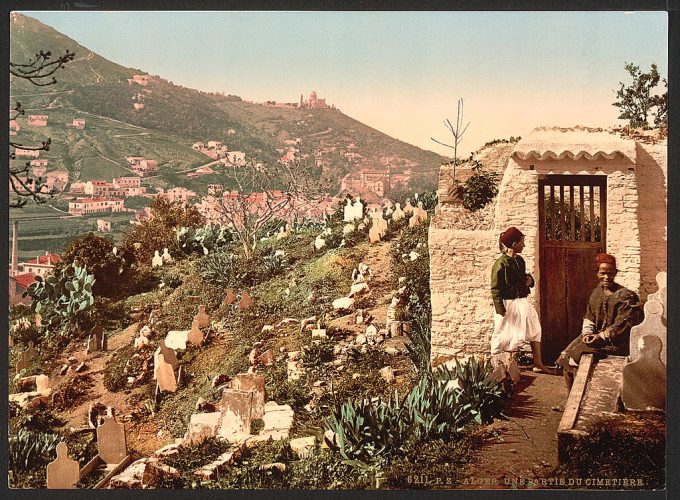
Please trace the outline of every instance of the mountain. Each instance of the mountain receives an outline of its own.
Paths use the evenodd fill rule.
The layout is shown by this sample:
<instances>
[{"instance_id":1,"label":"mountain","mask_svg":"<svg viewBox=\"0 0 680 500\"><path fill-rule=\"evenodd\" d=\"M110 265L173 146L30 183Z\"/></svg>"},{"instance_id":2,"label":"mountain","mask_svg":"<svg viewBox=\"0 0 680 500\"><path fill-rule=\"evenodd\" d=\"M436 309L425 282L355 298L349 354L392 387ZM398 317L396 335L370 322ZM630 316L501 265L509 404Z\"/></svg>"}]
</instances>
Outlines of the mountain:
<instances>
[{"instance_id":1,"label":"mountain","mask_svg":"<svg viewBox=\"0 0 680 500\"><path fill-rule=\"evenodd\" d=\"M410 186L419 189L435 189L440 164L445 158L393 138L354 119L331 107L317 109L269 105L247 102L237 96L209 93L176 85L157 75L150 75L139 69L127 68L103 58L64 35L32 18L13 13L10 24L10 54L12 62L24 62L40 50L50 50L54 57L69 50L75 53L75 59L57 72L58 84L45 87L38 87L15 77L10 83L11 101L20 101L29 114L48 114L49 120L47 127L22 127L20 141L33 141L51 137L54 145L43 157L50 159L50 169L65 168L71 173L71 179L108 178L125 174L129 166L124 158L131 156L141 156L159 161L160 175L148 181L157 187L183 185L200 193L218 179L213 174L187 180L186 172L212 160L191 147L196 142L220 141L233 151L243 151L247 157L270 163L278 161L289 147L296 147L335 181L335 188L340 189L340 179L347 176L360 180L359 172L366 169L383 169L389 165L392 174L410 173ZM82 131L69 126L75 118L86 119L86 126ZM355 183L355 192L365 189Z\"/></svg>"}]
</instances>

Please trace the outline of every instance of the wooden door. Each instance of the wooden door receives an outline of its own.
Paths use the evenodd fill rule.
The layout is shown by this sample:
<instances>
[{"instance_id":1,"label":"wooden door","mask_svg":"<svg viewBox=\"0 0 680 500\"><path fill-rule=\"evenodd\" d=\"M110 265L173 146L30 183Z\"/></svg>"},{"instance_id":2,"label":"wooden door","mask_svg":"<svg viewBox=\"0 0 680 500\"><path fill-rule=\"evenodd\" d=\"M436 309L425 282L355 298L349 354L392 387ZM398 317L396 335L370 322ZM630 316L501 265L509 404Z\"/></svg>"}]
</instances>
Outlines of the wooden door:
<instances>
[{"instance_id":1,"label":"wooden door","mask_svg":"<svg viewBox=\"0 0 680 500\"><path fill-rule=\"evenodd\" d=\"M572 175L544 175L539 178L539 255L540 277L540 307L542 330L542 353L544 362L554 362L565 347L580 333L584 314L590 294L597 284L595 255L606 250L606 176Z\"/></svg>"}]
</instances>

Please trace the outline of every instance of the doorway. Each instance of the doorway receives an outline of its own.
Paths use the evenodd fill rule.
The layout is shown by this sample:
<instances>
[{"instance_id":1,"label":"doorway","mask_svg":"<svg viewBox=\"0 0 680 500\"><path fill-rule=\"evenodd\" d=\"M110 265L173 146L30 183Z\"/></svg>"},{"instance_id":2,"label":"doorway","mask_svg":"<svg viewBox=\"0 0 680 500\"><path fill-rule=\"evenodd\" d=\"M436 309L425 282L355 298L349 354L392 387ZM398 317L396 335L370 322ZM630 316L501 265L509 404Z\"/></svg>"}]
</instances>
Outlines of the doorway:
<instances>
[{"instance_id":1,"label":"doorway","mask_svg":"<svg viewBox=\"0 0 680 500\"><path fill-rule=\"evenodd\" d=\"M595 255L606 250L606 194L607 177L603 175L544 175L539 177L539 258L540 280L540 312L542 328L542 354L544 362L554 362L565 347L581 332L582 322L590 294L597 284Z\"/></svg>"}]
</instances>

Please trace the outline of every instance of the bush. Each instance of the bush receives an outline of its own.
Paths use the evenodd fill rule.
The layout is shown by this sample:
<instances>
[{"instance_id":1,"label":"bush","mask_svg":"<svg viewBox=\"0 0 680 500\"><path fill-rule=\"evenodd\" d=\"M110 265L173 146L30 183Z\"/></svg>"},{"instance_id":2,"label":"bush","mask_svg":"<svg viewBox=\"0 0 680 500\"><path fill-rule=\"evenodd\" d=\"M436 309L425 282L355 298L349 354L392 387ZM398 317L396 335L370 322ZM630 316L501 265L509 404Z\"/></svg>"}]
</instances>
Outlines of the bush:
<instances>
[{"instance_id":1,"label":"bush","mask_svg":"<svg viewBox=\"0 0 680 500\"><path fill-rule=\"evenodd\" d=\"M103 385L111 392L117 392L127 387L127 377L137 375L141 372L143 361L140 357L133 357L136 351L133 345L129 345L115 352L116 354L107 364L104 371Z\"/></svg>"},{"instance_id":2,"label":"bush","mask_svg":"<svg viewBox=\"0 0 680 500\"><path fill-rule=\"evenodd\" d=\"M498 192L499 177L497 173L483 170L483 165L477 160L471 160L473 174L464 182L463 207L470 211L476 211L482 208L492 201Z\"/></svg>"},{"instance_id":3,"label":"bush","mask_svg":"<svg viewBox=\"0 0 680 500\"><path fill-rule=\"evenodd\" d=\"M27 409L19 410L15 425L13 425L17 430L22 429L37 432L49 433L63 426L67 421L53 412L53 411L42 408L40 409Z\"/></svg>"},{"instance_id":4,"label":"bush","mask_svg":"<svg viewBox=\"0 0 680 500\"><path fill-rule=\"evenodd\" d=\"M475 420L479 423L488 423L501 413L501 399L503 395L501 384L493 375L493 369L490 360L483 358L479 360L473 356L464 363L459 363L457 359L454 372L449 371L445 366L437 373L444 378L449 380L454 378L458 380L461 387L458 393L458 400L461 404L469 405L475 416Z\"/></svg>"},{"instance_id":5,"label":"bush","mask_svg":"<svg viewBox=\"0 0 680 500\"><path fill-rule=\"evenodd\" d=\"M215 251L233 241L234 239L233 233L227 228L222 228L216 225L210 224L202 227L180 227L175 230L176 245L184 254L199 253L205 255Z\"/></svg>"},{"instance_id":6,"label":"bush","mask_svg":"<svg viewBox=\"0 0 680 500\"><path fill-rule=\"evenodd\" d=\"M88 394L88 390L94 385L90 375L77 375L72 377L60 386L52 395L52 401L56 409L63 410L75 407L77 404L81 403Z\"/></svg>"},{"instance_id":7,"label":"bush","mask_svg":"<svg viewBox=\"0 0 680 500\"><path fill-rule=\"evenodd\" d=\"M17 434L9 437L8 447L9 463L9 469L13 471L27 471L44 466L54 458L57 444L63 440L62 436L58 434L29 431L25 429L20 429Z\"/></svg>"}]
</instances>

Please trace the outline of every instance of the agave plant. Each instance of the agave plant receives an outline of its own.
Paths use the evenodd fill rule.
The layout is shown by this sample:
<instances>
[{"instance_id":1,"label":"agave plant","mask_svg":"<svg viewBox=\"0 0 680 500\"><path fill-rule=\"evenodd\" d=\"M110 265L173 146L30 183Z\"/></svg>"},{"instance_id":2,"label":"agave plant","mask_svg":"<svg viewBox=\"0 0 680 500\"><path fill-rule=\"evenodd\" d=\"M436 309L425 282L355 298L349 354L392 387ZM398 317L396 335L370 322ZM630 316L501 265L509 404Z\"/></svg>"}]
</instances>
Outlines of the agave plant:
<instances>
[{"instance_id":1,"label":"agave plant","mask_svg":"<svg viewBox=\"0 0 680 500\"><path fill-rule=\"evenodd\" d=\"M63 437L58 434L35 432L29 431L25 429L20 429L16 435L10 436L8 442L9 468L12 470L30 470L41 466L50 460L58 443L62 441Z\"/></svg>"}]
</instances>

